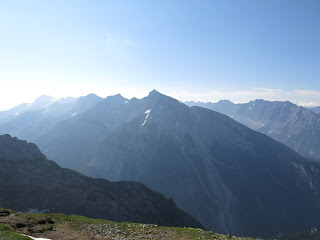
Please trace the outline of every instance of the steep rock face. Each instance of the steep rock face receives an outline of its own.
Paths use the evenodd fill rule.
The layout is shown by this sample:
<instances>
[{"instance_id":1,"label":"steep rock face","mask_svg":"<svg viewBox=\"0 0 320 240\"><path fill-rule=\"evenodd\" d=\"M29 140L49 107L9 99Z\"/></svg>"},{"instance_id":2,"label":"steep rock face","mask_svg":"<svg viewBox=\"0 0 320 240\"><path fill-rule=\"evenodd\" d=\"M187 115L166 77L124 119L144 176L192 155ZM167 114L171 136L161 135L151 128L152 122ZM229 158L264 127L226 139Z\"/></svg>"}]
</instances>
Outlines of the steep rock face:
<instances>
[{"instance_id":1,"label":"steep rock face","mask_svg":"<svg viewBox=\"0 0 320 240\"><path fill-rule=\"evenodd\" d=\"M301 175L300 164L308 161L287 147L262 134L255 132L224 115L205 109L197 107L190 108L174 99L153 91L149 96L134 103L135 117L129 119L110 132L93 159L87 172L91 175L102 177L112 180L129 180L140 181L152 188L172 197L182 209L190 213L208 228L215 231L240 235L268 236L281 232L295 231L316 224L320 219L315 212L319 213L318 197L312 187L306 183L307 177ZM320 167L314 163L314 170Z\"/></svg>"},{"instance_id":2,"label":"steep rock face","mask_svg":"<svg viewBox=\"0 0 320 240\"><path fill-rule=\"evenodd\" d=\"M320 160L320 116L313 112L304 108L288 102L273 102L261 100L257 100L242 104L234 104L229 101L222 101L215 103L187 102L188 105L195 105L205 107L215 111L217 111L227 115L239 122L255 130L268 135L274 139L283 143L290 147L303 156Z\"/></svg>"},{"instance_id":3,"label":"steep rock face","mask_svg":"<svg viewBox=\"0 0 320 240\"><path fill-rule=\"evenodd\" d=\"M20 211L27 211L30 209L36 209L69 214L78 214L90 217L101 218L118 221L140 222L171 226L202 227L200 223L176 207L173 201L137 182L117 182L113 183L106 180L89 178L74 171L62 168L52 161L46 159L45 157L34 144L19 140L8 135L2 135L0 139L0 205L7 208L11 208Z\"/></svg>"}]
</instances>

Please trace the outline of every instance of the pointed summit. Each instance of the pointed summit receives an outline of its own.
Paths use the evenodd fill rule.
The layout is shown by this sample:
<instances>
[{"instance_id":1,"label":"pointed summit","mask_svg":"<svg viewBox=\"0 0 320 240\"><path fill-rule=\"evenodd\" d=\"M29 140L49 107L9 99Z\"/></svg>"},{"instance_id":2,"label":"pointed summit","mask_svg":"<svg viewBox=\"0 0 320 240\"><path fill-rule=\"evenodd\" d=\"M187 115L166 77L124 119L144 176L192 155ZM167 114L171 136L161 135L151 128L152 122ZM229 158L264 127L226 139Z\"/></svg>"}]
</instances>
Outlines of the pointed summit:
<instances>
[{"instance_id":1,"label":"pointed summit","mask_svg":"<svg viewBox=\"0 0 320 240\"><path fill-rule=\"evenodd\" d=\"M171 97L161 93L154 89L154 90L151 91L146 98L151 99L163 101L169 101L167 100L173 101L177 101L177 100Z\"/></svg>"},{"instance_id":2,"label":"pointed summit","mask_svg":"<svg viewBox=\"0 0 320 240\"><path fill-rule=\"evenodd\" d=\"M162 94L156 90L155 89L151 91L148 95L148 97L153 97L162 95L164 94Z\"/></svg>"},{"instance_id":3,"label":"pointed summit","mask_svg":"<svg viewBox=\"0 0 320 240\"><path fill-rule=\"evenodd\" d=\"M154 90L149 93L149 95L145 98L149 103L154 104L159 104L163 106L167 105L168 104L172 106L178 104L178 105L181 104L179 101L173 98L168 96L161 93L156 90Z\"/></svg>"},{"instance_id":4,"label":"pointed summit","mask_svg":"<svg viewBox=\"0 0 320 240\"><path fill-rule=\"evenodd\" d=\"M166 98L171 98L161 93L154 89L154 90L151 91L146 98L153 101L161 101Z\"/></svg>"},{"instance_id":5,"label":"pointed summit","mask_svg":"<svg viewBox=\"0 0 320 240\"><path fill-rule=\"evenodd\" d=\"M223 104L233 105L234 103L229 100L221 100L216 103Z\"/></svg>"}]
</instances>

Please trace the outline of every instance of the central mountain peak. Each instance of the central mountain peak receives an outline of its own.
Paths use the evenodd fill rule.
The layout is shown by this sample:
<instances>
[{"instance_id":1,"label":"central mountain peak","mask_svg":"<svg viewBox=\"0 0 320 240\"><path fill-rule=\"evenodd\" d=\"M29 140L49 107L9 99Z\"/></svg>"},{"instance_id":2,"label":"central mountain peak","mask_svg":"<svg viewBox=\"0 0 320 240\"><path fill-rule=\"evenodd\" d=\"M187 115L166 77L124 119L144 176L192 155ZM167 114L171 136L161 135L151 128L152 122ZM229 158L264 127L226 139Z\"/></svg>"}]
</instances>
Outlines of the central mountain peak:
<instances>
[{"instance_id":1,"label":"central mountain peak","mask_svg":"<svg viewBox=\"0 0 320 240\"><path fill-rule=\"evenodd\" d=\"M153 97L162 95L164 94L162 94L156 90L155 89L151 91L148 95L148 97Z\"/></svg>"},{"instance_id":2,"label":"central mountain peak","mask_svg":"<svg viewBox=\"0 0 320 240\"><path fill-rule=\"evenodd\" d=\"M148 96L144 98L149 104L153 105L155 104L164 106L165 105L173 106L184 105L177 100L161 93L156 90L154 90L150 92Z\"/></svg>"}]
</instances>

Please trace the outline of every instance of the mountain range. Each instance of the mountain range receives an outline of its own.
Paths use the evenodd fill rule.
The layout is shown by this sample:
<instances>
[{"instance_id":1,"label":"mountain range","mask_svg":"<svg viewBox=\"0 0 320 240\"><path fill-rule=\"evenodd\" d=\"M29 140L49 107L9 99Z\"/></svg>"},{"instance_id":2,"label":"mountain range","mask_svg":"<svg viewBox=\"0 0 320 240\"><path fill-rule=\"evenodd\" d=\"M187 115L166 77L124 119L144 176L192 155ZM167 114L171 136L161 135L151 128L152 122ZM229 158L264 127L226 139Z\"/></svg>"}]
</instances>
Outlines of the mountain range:
<instances>
[{"instance_id":1,"label":"mountain range","mask_svg":"<svg viewBox=\"0 0 320 240\"><path fill-rule=\"evenodd\" d=\"M74 115L72 111L43 130L40 135L37 127L28 136L28 141L32 138L46 156L64 167L75 169L90 176L116 181L122 180L142 182L150 188L173 198L177 205L197 219L207 228L222 233L230 233L235 235L274 236L281 232L289 232L309 229L320 222L320 204L319 200L320 186L320 164L298 154L292 149L265 135L257 132L221 113L197 106L190 107L170 97L164 95L154 90L147 97L140 99L135 98L127 99L118 94L98 101L89 108ZM0 126L1 133L9 133L19 137L13 133L16 116ZM228 106L223 106L222 109L228 109ZM226 105L233 106L230 101ZM43 125L48 120L42 120Z\"/></svg>"},{"instance_id":2,"label":"mountain range","mask_svg":"<svg viewBox=\"0 0 320 240\"><path fill-rule=\"evenodd\" d=\"M106 219L121 222L125 221L157 224L167 226L197 227L202 228L204 227L196 220L176 207L173 200L151 190L141 183L133 182L112 182L102 179L92 179L72 170L61 168L54 162L47 159L40 151L35 144L30 143L13 138L9 135L1 135L0 138L0 205L7 208L12 208L19 211L29 211L54 212L70 214L78 214L90 217Z\"/></svg>"},{"instance_id":3,"label":"mountain range","mask_svg":"<svg viewBox=\"0 0 320 240\"><path fill-rule=\"evenodd\" d=\"M242 104L235 104L227 100L223 100L216 103L190 102L186 102L187 105L192 106L200 106L222 113L247 126L252 129L263 133L288 146L303 156L320 160L320 115L316 113L316 108L312 110L299 106L287 101L286 102L276 101L272 102L261 99Z\"/></svg>"}]
</instances>

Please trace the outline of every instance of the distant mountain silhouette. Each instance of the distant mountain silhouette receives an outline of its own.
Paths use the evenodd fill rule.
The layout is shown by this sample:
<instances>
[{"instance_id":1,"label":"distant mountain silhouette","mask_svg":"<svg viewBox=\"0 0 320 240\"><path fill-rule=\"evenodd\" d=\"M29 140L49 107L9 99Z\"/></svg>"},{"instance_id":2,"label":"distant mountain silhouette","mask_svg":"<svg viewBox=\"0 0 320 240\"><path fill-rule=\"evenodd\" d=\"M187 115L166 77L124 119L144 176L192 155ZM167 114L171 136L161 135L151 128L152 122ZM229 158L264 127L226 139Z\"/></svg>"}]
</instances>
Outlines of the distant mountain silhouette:
<instances>
[{"instance_id":1,"label":"distant mountain silhouette","mask_svg":"<svg viewBox=\"0 0 320 240\"><path fill-rule=\"evenodd\" d=\"M103 99L93 94L89 94L88 96L77 98L79 99L69 98L53 101L51 97L45 96L40 97L31 104L24 104L7 111L0 112L0 117L6 115L6 120L2 124L0 121L0 134L9 134L38 144L41 143L39 138L53 128L58 123L66 119L71 118L89 109ZM22 111L17 111L22 107Z\"/></svg>"},{"instance_id":2,"label":"distant mountain silhouette","mask_svg":"<svg viewBox=\"0 0 320 240\"><path fill-rule=\"evenodd\" d=\"M0 111L0 124L3 123L4 123L14 118L23 113L29 111L36 111L45 108L56 101L56 100L49 96L44 95L39 97L31 104L25 103L21 104L9 110L4 111Z\"/></svg>"},{"instance_id":3,"label":"distant mountain silhouette","mask_svg":"<svg viewBox=\"0 0 320 240\"><path fill-rule=\"evenodd\" d=\"M278 141L287 145L303 156L320 160L320 115L309 110L289 102L283 102L277 101L273 102L262 100L257 100L242 104L234 104L229 101L220 101L217 103L185 102L188 106L200 106L225 114L254 130L258 131L267 135Z\"/></svg>"}]
</instances>

